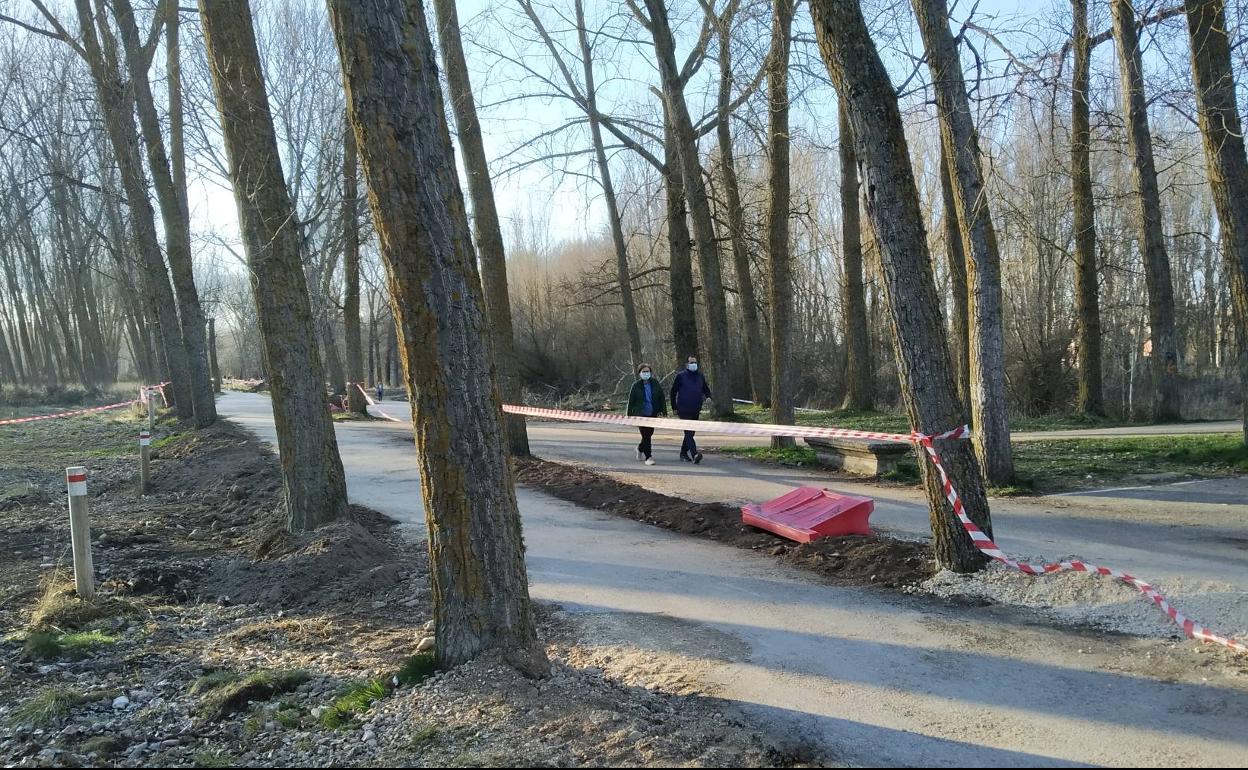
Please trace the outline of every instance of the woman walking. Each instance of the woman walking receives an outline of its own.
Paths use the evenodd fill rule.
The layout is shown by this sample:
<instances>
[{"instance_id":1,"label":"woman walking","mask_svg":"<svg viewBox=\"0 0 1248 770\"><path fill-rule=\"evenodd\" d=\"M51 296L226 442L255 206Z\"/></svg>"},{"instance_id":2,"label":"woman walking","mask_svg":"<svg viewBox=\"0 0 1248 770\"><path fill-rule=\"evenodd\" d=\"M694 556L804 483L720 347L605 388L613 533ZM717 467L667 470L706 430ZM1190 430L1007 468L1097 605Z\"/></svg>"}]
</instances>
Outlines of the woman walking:
<instances>
[{"instance_id":1,"label":"woman walking","mask_svg":"<svg viewBox=\"0 0 1248 770\"><path fill-rule=\"evenodd\" d=\"M654 381L651 367L643 363L638 369L638 377L630 392L627 411L627 416L654 417L667 415L667 408L662 387ZM652 439L655 429L651 427L639 427L641 440L637 448L637 459L653 466L655 462L652 457Z\"/></svg>"}]
</instances>

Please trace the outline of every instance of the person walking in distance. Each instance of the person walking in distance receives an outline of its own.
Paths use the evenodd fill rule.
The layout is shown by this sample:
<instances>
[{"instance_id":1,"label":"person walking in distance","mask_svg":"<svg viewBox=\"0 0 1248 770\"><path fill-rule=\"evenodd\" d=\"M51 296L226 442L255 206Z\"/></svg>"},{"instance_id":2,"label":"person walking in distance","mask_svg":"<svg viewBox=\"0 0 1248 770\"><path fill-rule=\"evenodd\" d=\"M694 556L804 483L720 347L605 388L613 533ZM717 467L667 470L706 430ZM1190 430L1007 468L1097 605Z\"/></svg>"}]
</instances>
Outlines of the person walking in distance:
<instances>
[{"instance_id":1,"label":"person walking in distance","mask_svg":"<svg viewBox=\"0 0 1248 770\"><path fill-rule=\"evenodd\" d=\"M646 363L638 367L638 377L630 392L627 411L627 416L654 417L667 415L667 406L661 384L654 380L651 367ZM639 427L641 440L637 448L637 459L651 466L655 464L652 455L652 437L655 431L654 427Z\"/></svg>"},{"instance_id":2,"label":"person walking in distance","mask_svg":"<svg viewBox=\"0 0 1248 770\"><path fill-rule=\"evenodd\" d=\"M680 418L686 420L698 420L704 399L711 397L711 391L704 375L698 371L698 360L696 356L689 356L686 368L675 376L671 391L671 400L673 409ZM680 456L681 460L698 464L702 461L703 455L698 451L694 437L695 431L685 430Z\"/></svg>"}]
</instances>

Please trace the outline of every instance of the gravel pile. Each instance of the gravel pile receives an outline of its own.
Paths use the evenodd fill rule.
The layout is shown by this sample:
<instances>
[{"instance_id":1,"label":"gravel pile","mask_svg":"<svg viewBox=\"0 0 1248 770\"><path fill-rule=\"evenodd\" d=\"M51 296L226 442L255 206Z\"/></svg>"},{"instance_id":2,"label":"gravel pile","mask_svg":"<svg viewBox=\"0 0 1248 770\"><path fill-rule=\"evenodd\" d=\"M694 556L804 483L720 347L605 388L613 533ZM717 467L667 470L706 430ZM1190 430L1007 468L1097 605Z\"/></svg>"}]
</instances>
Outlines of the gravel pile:
<instances>
[{"instance_id":1,"label":"gravel pile","mask_svg":"<svg viewBox=\"0 0 1248 770\"><path fill-rule=\"evenodd\" d=\"M1089 626L1138 636L1168 638L1182 637L1182 631L1154 604L1136 589L1114 579L1085 573L1067 572L1033 577L994 563L982 572L967 576L944 570L921 584L917 591L942 597L981 600L1031 609L1061 623ZM1152 583L1180 612L1221 634L1241 639L1248 638L1248 592L1225 583L1176 579Z\"/></svg>"}]
</instances>

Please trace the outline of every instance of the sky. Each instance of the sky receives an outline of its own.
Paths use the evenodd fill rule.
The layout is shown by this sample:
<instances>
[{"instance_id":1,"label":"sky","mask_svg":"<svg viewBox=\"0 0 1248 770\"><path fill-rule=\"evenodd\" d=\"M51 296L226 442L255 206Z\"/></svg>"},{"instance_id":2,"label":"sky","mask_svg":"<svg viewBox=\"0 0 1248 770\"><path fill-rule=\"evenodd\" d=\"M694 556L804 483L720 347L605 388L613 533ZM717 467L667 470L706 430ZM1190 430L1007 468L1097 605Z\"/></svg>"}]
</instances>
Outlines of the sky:
<instances>
[{"instance_id":1,"label":"sky","mask_svg":"<svg viewBox=\"0 0 1248 770\"><path fill-rule=\"evenodd\" d=\"M530 31L514 0L459 0L458 9L495 186L495 196L506 236L513 222L531 220L548 230L551 241L588 239L605 234L606 212L597 184L587 181L595 172L588 155L561 162L539 163L511 173L502 173L516 162L542 154L536 150L511 154L517 147L579 115L573 106L559 100L515 99L517 92L542 88L532 77L520 81L521 65L506 62L506 55L539 72L554 72L542 48L520 44ZM951 17L963 21L973 6L975 21L1001 33L1001 39L1019 54L1045 47L1069 21L1064 2L1041 0L1052 13L1027 0L960 0L951 4ZM644 45L618 44L597 71L603 111L628 114L658 103L647 87L659 83L652 55ZM914 68L914 57L922 51L907 3L865 1L864 9L897 86ZM191 182L190 197L197 227L224 234L236 231L235 205L231 191L219 179L199 178ZM836 132L835 94L826 84L810 83L808 90L801 90L801 102L794 105L794 127L822 145L832 148ZM698 116L711 108L717 68L710 60L688 91L691 112ZM687 12L672 11L681 59L696 37L700 20L689 13L694 3L672 3ZM591 27L623 6L615 0L585 0ZM556 5L571 10L571 0L547 0L541 13L559 40L574 47L575 37L557 34L560 23L549 10ZM820 73L821 66L813 47L796 43L794 63ZM972 40L994 68L1002 66L1006 55L979 35ZM812 36L808 7L804 1L794 24L798 38ZM1094 3L1093 33L1108 24L1107 3ZM587 132L579 130L556 148L588 148ZM760 55L767 44L765 23L759 29L761 40L741 56ZM622 179L621 166L626 160L619 149L613 156L612 173ZM1097 58L1112 60L1112 45L1098 48ZM577 66L580 60L570 55L569 64Z\"/></svg>"}]
</instances>

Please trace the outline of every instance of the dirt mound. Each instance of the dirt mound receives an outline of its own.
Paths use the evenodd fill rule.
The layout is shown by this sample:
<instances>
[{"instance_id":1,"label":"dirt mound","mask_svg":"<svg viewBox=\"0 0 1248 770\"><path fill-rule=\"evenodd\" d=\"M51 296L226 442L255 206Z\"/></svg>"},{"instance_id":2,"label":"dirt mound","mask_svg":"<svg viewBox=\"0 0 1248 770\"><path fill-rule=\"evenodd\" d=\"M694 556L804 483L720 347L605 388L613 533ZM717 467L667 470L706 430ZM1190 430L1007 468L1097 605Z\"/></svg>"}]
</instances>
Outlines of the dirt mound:
<instances>
[{"instance_id":1,"label":"dirt mound","mask_svg":"<svg viewBox=\"0 0 1248 770\"><path fill-rule=\"evenodd\" d=\"M368 600L399 583L398 555L357 521L337 521L308 534L293 535L281 530L272 530L254 543L256 561L242 557L225 564L203 584L203 590L235 604L259 604L282 608L306 608Z\"/></svg>"},{"instance_id":2,"label":"dirt mound","mask_svg":"<svg viewBox=\"0 0 1248 770\"><path fill-rule=\"evenodd\" d=\"M569 502L687 534L722 542L741 548L765 552L789 564L817 572L826 578L842 584L896 587L912 586L930 577L936 571L928 543L872 535L829 538L806 544L799 544L742 523L740 509L719 503L697 503L655 492L574 466L535 459L516 461L515 471L518 482Z\"/></svg>"}]
</instances>

